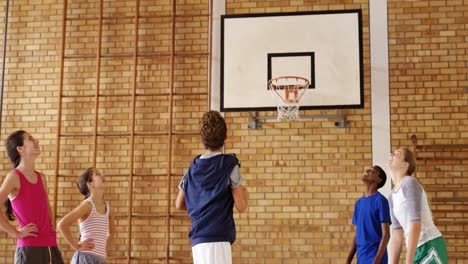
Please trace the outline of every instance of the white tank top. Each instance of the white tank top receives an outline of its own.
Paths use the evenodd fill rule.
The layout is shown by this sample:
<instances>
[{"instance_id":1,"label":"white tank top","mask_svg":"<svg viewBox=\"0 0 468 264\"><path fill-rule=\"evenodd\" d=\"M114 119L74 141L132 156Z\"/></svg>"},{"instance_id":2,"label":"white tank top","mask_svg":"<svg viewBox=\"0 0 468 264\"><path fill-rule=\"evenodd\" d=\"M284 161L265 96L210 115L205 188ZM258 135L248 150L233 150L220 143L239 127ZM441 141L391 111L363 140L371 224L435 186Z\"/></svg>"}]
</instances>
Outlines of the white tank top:
<instances>
[{"instance_id":1,"label":"white tank top","mask_svg":"<svg viewBox=\"0 0 468 264\"><path fill-rule=\"evenodd\" d=\"M106 259L107 253L107 244L109 233L109 207L106 202L106 210L105 214L101 214L97 212L94 203L91 198L88 198L82 202L90 202L92 206L91 212L87 219L79 224L80 232L80 241L83 241L87 239L92 239L95 246L92 250L88 251L82 251L84 252L96 255Z\"/></svg>"}]
</instances>

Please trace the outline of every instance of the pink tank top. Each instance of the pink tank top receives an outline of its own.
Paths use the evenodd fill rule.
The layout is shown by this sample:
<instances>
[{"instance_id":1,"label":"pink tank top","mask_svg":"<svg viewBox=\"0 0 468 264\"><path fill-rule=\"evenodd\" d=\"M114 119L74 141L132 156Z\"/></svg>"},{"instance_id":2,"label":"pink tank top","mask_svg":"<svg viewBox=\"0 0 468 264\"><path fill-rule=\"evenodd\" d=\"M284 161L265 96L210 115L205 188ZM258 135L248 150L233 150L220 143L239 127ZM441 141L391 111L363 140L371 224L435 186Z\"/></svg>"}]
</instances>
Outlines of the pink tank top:
<instances>
[{"instance_id":1,"label":"pink tank top","mask_svg":"<svg viewBox=\"0 0 468 264\"><path fill-rule=\"evenodd\" d=\"M11 200L12 208L20 226L21 227L33 222L38 227L37 237L27 237L22 239L18 239L17 243L17 247L34 246L48 247L57 245L56 238L56 233L52 226L49 210L47 196L43 184L41 174L36 171L36 174L38 179L36 183L29 182L21 171L17 169L12 170L18 175L20 182L20 188L18 194Z\"/></svg>"}]
</instances>

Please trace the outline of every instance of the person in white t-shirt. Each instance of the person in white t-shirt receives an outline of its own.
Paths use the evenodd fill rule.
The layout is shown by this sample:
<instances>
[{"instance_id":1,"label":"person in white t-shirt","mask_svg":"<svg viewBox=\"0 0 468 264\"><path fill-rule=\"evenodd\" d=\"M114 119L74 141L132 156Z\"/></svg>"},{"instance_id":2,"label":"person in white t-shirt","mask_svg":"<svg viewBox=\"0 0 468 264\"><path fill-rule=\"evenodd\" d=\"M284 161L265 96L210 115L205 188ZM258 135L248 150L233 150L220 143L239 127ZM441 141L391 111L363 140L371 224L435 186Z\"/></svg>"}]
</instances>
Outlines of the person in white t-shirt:
<instances>
[{"instance_id":1,"label":"person in white t-shirt","mask_svg":"<svg viewBox=\"0 0 468 264\"><path fill-rule=\"evenodd\" d=\"M387 165L389 169L394 187L389 197L390 211L392 226L390 244L391 248L390 255L390 263L395 264L399 263L404 234L407 250L405 261L406 264L419 263L424 264L429 263L448 264L447 250L444 238L440 232L434 224L426 193L417 179L411 176L414 172L416 168L416 163L415 158L412 152L405 148L400 148L391 153L389 160Z\"/></svg>"}]
</instances>

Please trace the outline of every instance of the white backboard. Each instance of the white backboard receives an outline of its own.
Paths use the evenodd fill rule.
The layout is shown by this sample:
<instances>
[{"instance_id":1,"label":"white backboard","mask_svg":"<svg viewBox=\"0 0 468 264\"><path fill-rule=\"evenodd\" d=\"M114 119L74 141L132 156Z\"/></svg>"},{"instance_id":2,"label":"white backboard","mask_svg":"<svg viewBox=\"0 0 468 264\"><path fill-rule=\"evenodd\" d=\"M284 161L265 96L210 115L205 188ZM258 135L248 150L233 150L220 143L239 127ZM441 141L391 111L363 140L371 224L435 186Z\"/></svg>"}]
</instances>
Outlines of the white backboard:
<instances>
[{"instance_id":1,"label":"white backboard","mask_svg":"<svg viewBox=\"0 0 468 264\"><path fill-rule=\"evenodd\" d=\"M259 14L225 15L221 17L221 37L220 110L224 112L233 111L265 111L276 110L275 100L268 91L268 80L281 76L300 76L308 79L310 83L309 89L302 98L302 109L359 108L363 108L363 67L362 44L362 25L361 10L343 10L339 11Z\"/></svg>"}]
</instances>

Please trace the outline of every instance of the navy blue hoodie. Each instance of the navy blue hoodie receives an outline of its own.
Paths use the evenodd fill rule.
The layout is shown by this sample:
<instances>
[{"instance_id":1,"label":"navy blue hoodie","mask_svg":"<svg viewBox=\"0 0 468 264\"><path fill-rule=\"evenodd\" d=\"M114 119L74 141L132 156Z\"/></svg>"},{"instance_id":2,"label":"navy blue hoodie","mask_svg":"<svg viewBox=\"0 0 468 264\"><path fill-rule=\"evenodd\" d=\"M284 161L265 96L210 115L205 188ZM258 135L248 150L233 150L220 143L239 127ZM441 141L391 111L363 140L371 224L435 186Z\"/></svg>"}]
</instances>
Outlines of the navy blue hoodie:
<instances>
[{"instance_id":1,"label":"navy blue hoodie","mask_svg":"<svg viewBox=\"0 0 468 264\"><path fill-rule=\"evenodd\" d=\"M230 176L235 166L239 164L237 158L232 155L221 154L205 159L200 159L200 155L195 158L190 166L185 178L185 184L184 193L186 206L192 225L189 235L192 247L201 243L220 242L234 242L236 234L233 212L234 201L229 183Z\"/></svg>"}]
</instances>

